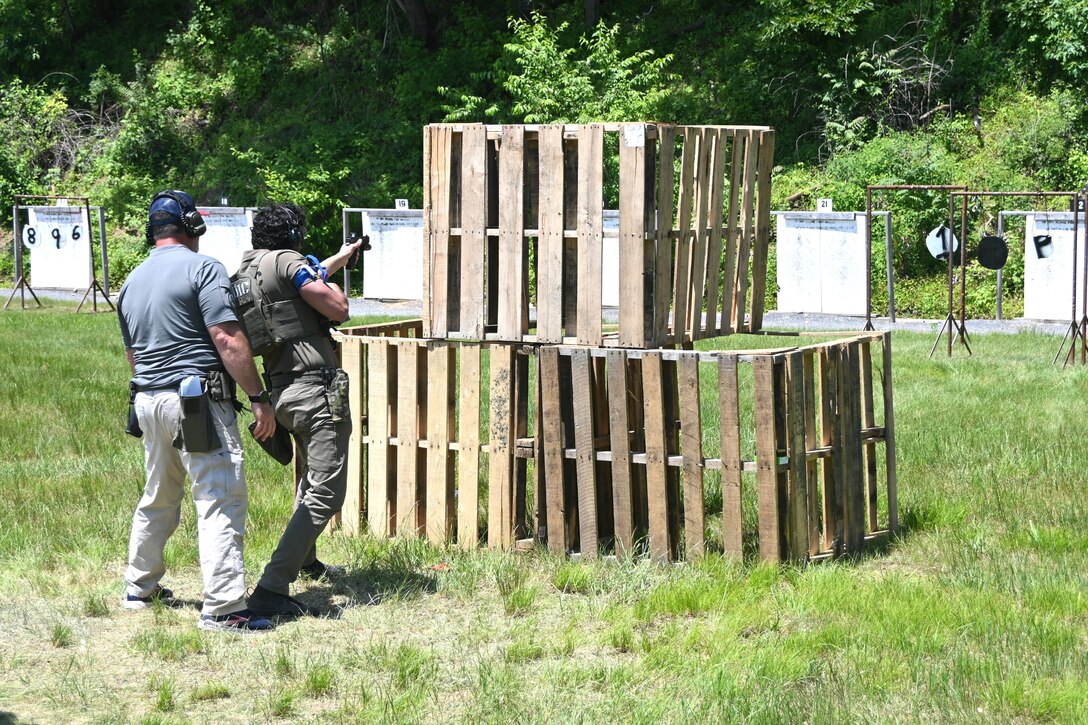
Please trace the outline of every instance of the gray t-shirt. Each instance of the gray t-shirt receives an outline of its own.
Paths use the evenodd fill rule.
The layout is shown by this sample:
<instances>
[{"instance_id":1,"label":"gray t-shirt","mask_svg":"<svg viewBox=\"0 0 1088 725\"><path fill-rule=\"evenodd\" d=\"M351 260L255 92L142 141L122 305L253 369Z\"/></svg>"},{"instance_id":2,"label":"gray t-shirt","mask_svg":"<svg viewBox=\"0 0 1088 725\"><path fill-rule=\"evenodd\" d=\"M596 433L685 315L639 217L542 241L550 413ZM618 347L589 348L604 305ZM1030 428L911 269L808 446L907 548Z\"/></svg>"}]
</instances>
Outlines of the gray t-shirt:
<instances>
[{"instance_id":1,"label":"gray t-shirt","mask_svg":"<svg viewBox=\"0 0 1088 725\"><path fill-rule=\"evenodd\" d=\"M134 351L136 384L145 387L163 387L178 384L184 377L224 368L208 330L209 326L238 320L229 303L229 278L223 265L213 258L198 254L179 244L153 248L148 258L130 273L118 297L118 314L124 347Z\"/></svg>"}]
</instances>

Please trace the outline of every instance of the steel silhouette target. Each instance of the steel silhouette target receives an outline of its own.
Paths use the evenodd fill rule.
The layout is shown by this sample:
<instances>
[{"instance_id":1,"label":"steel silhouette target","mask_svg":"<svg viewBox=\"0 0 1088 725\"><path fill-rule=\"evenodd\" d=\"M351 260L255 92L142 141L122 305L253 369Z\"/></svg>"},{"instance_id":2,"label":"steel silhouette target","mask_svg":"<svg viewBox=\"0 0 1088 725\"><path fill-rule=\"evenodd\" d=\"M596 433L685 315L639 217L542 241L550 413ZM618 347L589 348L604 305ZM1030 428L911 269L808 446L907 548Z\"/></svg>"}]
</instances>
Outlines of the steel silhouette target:
<instances>
[{"instance_id":1,"label":"steel silhouette target","mask_svg":"<svg viewBox=\"0 0 1088 725\"><path fill-rule=\"evenodd\" d=\"M988 235L984 235L981 240L978 249L978 261L982 267L993 270L999 270L1003 268L1007 262L1008 256L1008 246L1006 241L1002 236Z\"/></svg>"}]
</instances>

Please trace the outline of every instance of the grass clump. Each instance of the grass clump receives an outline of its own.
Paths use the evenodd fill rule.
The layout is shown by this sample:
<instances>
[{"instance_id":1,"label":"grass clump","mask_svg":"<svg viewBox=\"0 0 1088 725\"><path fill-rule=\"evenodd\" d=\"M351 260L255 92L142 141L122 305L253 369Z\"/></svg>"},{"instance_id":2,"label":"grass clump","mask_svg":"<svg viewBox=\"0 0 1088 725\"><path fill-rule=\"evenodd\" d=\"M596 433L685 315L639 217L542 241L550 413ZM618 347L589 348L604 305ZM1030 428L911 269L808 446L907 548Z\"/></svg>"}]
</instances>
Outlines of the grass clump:
<instances>
[{"instance_id":1,"label":"grass clump","mask_svg":"<svg viewBox=\"0 0 1088 725\"><path fill-rule=\"evenodd\" d=\"M227 699L231 697L231 692L228 686L221 683L206 683L197 687L191 694L191 699L197 702Z\"/></svg>"},{"instance_id":2,"label":"grass clump","mask_svg":"<svg viewBox=\"0 0 1088 725\"><path fill-rule=\"evenodd\" d=\"M172 631L162 628L156 627L141 631L133 639L131 643L132 649L137 652L156 656L165 661L180 661L194 654L207 653L207 641L198 631Z\"/></svg>"},{"instance_id":3,"label":"grass clump","mask_svg":"<svg viewBox=\"0 0 1088 725\"><path fill-rule=\"evenodd\" d=\"M516 563L508 559L501 562L495 571L495 581L505 612L509 616L523 615L529 612L532 608L538 592L537 587L528 582L528 570Z\"/></svg>"}]
</instances>

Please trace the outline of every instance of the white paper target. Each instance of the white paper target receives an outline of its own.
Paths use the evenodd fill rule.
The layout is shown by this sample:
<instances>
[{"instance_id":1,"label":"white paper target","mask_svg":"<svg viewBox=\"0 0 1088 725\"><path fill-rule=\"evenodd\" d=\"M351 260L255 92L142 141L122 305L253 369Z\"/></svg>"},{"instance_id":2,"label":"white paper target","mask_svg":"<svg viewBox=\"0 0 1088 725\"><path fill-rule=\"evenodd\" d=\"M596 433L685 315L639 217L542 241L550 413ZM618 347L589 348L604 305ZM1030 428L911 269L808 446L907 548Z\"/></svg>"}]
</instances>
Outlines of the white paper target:
<instances>
[{"instance_id":1,"label":"white paper target","mask_svg":"<svg viewBox=\"0 0 1088 725\"><path fill-rule=\"evenodd\" d=\"M422 300L423 280L423 210L374 210L362 211L363 231L370 236L371 250L364 253L362 260L363 284L363 297L369 299Z\"/></svg>"},{"instance_id":2,"label":"white paper target","mask_svg":"<svg viewBox=\"0 0 1088 725\"><path fill-rule=\"evenodd\" d=\"M790 212L777 214L776 254L777 256L778 311L854 315L866 315L866 285L865 276L867 241L864 214L853 212Z\"/></svg>"},{"instance_id":3,"label":"white paper target","mask_svg":"<svg viewBox=\"0 0 1088 725\"><path fill-rule=\"evenodd\" d=\"M85 289L91 287L94 278L91 264L91 240L87 210L84 206L28 207L28 224L22 230L22 242L30 251L30 283L32 287L43 289Z\"/></svg>"},{"instance_id":4,"label":"white paper target","mask_svg":"<svg viewBox=\"0 0 1088 725\"><path fill-rule=\"evenodd\" d=\"M1028 215L1026 219L1024 246L1024 318L1036 320L1070 320L1073 315L1073 277L1074 269L1073 246L1073 220L1071 212L1052 212L1047 214ZM1085 253L1085 220L1083 214L1078 223L1076 269L1078 280L1076 292L1076 318L1080 319L1084 312L1081 302L1084 283L1082 276ZM1050 235L1054 249L1050 257L1038 258L1034 241L1034 235Z\"/></svg>"},{"instance_id":5,"label":"white paper target","mask_svg":"<svg viewBox=\"0 0 1088 725\"><path fill-rule=\"evenodd\" d=\"M215 258L224 264L229 275L237 271L244 253L252 249L251 240L252 210L242 207L197 207L204 220L207 228L206 233L199 238L199 253Z\"/></svg>"}]
</instances>

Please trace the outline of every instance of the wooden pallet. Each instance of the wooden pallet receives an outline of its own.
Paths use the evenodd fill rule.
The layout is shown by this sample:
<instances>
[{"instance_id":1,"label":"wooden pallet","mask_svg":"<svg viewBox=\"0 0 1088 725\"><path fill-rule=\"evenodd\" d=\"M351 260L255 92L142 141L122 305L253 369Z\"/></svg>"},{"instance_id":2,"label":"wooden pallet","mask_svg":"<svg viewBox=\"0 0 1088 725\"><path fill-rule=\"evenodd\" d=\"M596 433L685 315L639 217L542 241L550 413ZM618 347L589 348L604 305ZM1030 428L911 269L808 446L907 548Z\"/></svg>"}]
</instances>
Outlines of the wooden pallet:
<instances>
[{"instance_id":1,"label":"wooden pallet","mask_svg":"<svg viewBox=\"0 0 1088 725\"><path fill-rule=\"evenodd\" d=\"M424 535L437 544L510 549L519 541L534 540L554 551L576 553L587 559L603 555L643 556L664 562L700 556L709 550L704 494L709 470L721 483L722 512L712 547L736 558L756 549L763 559L800 561L862 550L869 539L897 528L890 334L871 333L826 343L744 352L654 350L455 341L369 335L364 327L339 337L343 363L350 376L354 427L349 464L349 495L342 514L345 529L379 536ZM745 531L744 502L756 510ZM874 343L881 366L873 366ZM717 420L718 436L707 438Z\"/></svg>"},{"instance_id":2,"label":"wooden pallet","mask_svg":"<svg viewBox=\"0 0 1088 725\"><path fill-rule=\"evenodd\" d=\"M424 337L639 348L664 347L728 333L761 330L765 290L774 130L765 127L707 126L634 123L570 125L430 125L424 128ZM604 188L618 182L619 290L618 326L613 330L603 322L602 283Z\"/></svg>"}]
</instances>

